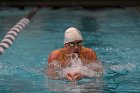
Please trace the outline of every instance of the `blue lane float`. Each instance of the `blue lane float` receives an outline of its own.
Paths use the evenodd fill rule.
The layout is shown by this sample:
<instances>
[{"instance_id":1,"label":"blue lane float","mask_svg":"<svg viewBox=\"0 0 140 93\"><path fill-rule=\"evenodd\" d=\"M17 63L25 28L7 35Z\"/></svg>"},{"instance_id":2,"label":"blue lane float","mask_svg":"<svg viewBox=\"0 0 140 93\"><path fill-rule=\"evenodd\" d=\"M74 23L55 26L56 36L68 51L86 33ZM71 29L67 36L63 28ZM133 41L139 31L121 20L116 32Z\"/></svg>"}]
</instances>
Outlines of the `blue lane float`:
<instances>
[{"instance_id":1,"label":"blue lane float","mask_svg":"<svg viewBox=\"0 0 140 93\"><path fill-rule=\"evenodd\" d=\"M19 32L22 31L23 28L26 27L26 24L27 26L33 16L33 14L34 16L38 9L39 8L37 8L34 9L29 13L30 14L20 20L18 23L9 30L0 43L0 55L3 54L4 50L10 47L13 43Z\"/></svg>"}]
</instances>

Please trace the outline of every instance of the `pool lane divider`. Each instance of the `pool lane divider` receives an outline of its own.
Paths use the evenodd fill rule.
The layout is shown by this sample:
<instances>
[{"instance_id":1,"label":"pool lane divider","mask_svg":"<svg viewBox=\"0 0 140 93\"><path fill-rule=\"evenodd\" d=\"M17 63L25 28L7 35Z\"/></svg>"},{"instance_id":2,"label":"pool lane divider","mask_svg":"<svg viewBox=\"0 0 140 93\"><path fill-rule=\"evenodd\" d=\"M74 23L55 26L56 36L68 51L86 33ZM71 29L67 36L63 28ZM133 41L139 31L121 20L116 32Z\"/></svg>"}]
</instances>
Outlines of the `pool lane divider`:
<instances>
[{"instance_id":1,"label":"pool lane divider","mask_svg":"<svg viewBox=\"0 0 140 93\"><path fill-rule=\"evenodd\" d=\"M0 55L2 55L3 54L5 49L9 48L13 43L19 32L21 32L23 28L27 26L28 24L29 22L30 24L31 19L36 13L39 9L40 8L34 8L27 16L23 17L20 21L16 23L16 25L11 28L4 37L0 43Z\"/></svg>"}]
</instances>

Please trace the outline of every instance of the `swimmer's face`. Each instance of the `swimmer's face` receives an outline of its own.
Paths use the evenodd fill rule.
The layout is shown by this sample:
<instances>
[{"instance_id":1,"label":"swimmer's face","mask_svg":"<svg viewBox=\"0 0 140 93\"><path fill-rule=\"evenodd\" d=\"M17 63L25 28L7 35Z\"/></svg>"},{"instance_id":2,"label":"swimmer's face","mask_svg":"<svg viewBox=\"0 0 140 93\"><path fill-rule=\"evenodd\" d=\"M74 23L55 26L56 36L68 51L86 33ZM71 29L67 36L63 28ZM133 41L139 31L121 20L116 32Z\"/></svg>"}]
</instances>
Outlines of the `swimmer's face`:
<instances>
[{"instance_id":1,"label":"swimmer's face","mask_svg":"<svg viewBox=\"0 0 140 93\"><path fill-rule=\"evenodd\" d=\"M70 42L65 44L65 47L68 53L70 54L75 53L79 54L81 50L83 45L82 44L82 40L75 40L77 41Z\"/></svg>"}]
</instances>

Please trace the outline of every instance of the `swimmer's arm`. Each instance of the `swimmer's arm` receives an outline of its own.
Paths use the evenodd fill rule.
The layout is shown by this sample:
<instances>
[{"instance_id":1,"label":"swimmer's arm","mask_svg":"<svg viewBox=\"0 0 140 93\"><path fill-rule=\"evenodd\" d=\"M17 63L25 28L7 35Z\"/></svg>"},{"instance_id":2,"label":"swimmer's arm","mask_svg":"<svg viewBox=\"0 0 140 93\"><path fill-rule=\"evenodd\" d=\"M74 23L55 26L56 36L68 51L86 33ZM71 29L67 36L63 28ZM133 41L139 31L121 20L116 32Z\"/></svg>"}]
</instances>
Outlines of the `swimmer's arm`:
<instances>
[{"instance_id":1,"label":"swimmer's arm","mask_svg":"<svg viewBox=\"0 0 140 93\"><path fill-rule=\"evenodd\" d=\"M60 69L60 66L58 60L57 62L58 56L59 55L52 53L51 53L48 58L48 61L46 73L49 78L54 79L60 79L60 76L58 72L58 69Z\"/></svg>"},{"instance_id":2,"label":"swimmer's arm","mask_svg":"<svg viewBox=\"0 0 140 93\"><path fill-rule=\"evenodd\" d=\"M48 64L47 66L47 70L46 73L49 78L54 79L60 79L57 71L55 67L56 66L52 64Z\"/></svg>"},{"instance_id":3,"label":"swimmer's arm","mask_svg":"<svg viewBox=\"0 0 140 93\"><path fill-rule=\"evenodd\" d=\"M96 70L96 77L101 77L103 74L103 68L102 63L98 60L97 59L95 64L96 64L95 72Z\"/></svg>"},{"instance_id":4,"label":"swimmer's arm","mask_svg":"<svg viewBox=\"0 0 140 93\"><path fill-rule=\"evenodd\" d=\"M95 60L94 60L88 64L86 70L85 68L85 72L81 74L84 74L82 76L86 77L84 78L91 77L101 77L103 74L103 69L102 64L98 63L100 62L95 62ZM91 61L91 60L90 59L90 61ZM94 61L94 62L93 63L93 61Z\"/></svg>"},{"instance_id":5,"label":"swimmer's arm","mask_svg":"<svg viewBox=\"0 0 140 93\"><path fill-rule=\"evenodd\" d=\"M88 63L95 63L95 65L97 65L95 69L94 70L98 73L96 73L99 77L102 76L103 72L103 68L102 64L98 59L96 53L96 52L91 49L90 51L91 51L90 57L91 61L90 59L91 62Z\"/></svg>"}]
</instances>

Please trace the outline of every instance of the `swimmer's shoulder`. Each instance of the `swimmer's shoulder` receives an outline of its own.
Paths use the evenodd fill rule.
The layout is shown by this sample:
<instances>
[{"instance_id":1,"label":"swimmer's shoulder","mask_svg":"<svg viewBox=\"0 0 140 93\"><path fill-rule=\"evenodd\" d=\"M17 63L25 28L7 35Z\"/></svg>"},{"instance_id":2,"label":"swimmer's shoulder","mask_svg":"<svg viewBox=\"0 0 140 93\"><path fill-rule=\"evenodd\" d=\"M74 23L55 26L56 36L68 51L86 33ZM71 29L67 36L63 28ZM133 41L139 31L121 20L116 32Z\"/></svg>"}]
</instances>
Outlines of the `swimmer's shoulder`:
<instances>
[{"instance_id":1,"label":"swimmer's shoulder","mask_svg":"<svg viewBox=\"0 0 140 93\"><path fill-rule=\"evenodd\" d=\"M82 47L82 51L84 55L85 53L87 58L88 56L89 59L93 59L96 60L97 58L96 53L93 49L84 47Z\"/></svg>"},{"instance_id":2,"label":"swimmer's shoulder","mask_svg":"<svg viewBox=\"0 0 140 93\"><path fill-rule=\"evenodd\" d=\"M52 51L48 57L48 62L52 62L54 60L58 60L58 59L62 54L63 52L61 51L64 51L64 48L62 48Z\"/></svg>"}]
</instances>

